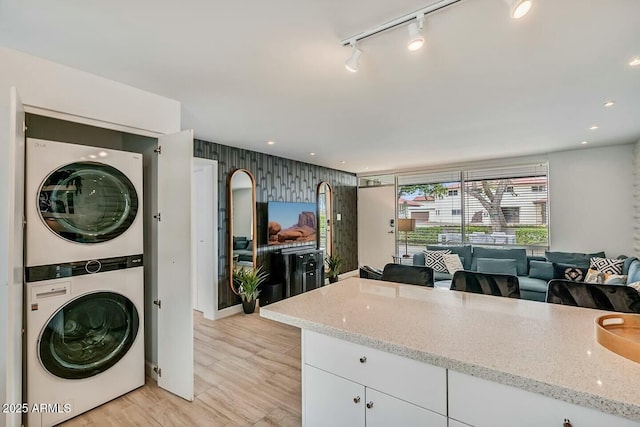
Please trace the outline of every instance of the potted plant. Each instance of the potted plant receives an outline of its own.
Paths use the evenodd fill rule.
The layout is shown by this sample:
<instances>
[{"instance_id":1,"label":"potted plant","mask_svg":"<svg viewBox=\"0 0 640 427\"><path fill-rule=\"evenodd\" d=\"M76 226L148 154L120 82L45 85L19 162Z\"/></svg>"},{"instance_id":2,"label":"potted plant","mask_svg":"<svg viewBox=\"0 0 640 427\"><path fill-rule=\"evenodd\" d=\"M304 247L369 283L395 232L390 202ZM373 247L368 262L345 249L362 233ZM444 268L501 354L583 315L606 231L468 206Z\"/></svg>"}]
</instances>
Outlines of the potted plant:
<instances>
[{"instance_id":1,"label":"potted plant","mask_svg":"<svg viewBox=\"0 0 640 427\"><path fill-rule=\"evenodd\" d=\"M244 313L249 314L253 313L255 310L256 301L260 292L259 285L265 281L269 273L262 271L262 267L254 268L248 268L242 267L239 269L233 269L233 282L234 286L232 288L233 292L241 297Z\"/></svg>"},{"instance_id":2,"label":"potted plant","mask_svg":"<svg viewBox=\"0 0 640 427\"><path fill-rule=\"evenodd\" d=\"M332 255L325 258L325 262L327 266L327 274L330 283L334 283L338 281L338 276L341 267L343 263L342 259L337 255Z\"/></svg>"}]
</instances>

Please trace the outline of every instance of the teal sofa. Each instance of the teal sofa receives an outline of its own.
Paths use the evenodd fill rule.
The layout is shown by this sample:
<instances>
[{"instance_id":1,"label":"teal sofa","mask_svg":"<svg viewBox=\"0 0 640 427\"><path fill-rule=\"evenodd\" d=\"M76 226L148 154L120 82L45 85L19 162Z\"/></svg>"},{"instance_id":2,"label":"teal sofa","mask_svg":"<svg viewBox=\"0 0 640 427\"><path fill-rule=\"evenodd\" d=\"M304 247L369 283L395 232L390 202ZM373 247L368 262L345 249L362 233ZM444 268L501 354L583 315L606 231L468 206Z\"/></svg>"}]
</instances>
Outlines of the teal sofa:
<instances>
[{"instance_id":1,"label":"teal sofa","mask_svg":"<svg viewBox=\"0 0 640 427\"><path fill-rule=\"evenodd\" d=\"M524 248L495 248L466 245L462 246L435 246L427 245L426 250L439 250L448 249L454 254L458 254L465 270L489 273L512 274L518 276L521 298L536 301L545 301L549 280L554 279L554 270L553 263L569 264L589 268L590 257L605 257L604 252L589 254L547 251L545 257L539 256L527 256ZM435 287L449 287L452 277L448 273L434 272ZM413 255L413 265L425 265L425 256L422 252ZM634 260L626 260L623 274L627 274ZM633 268L637 267L638 281L640 281L640 261L634 258L637 262Z\"/></svg>"}]
</instances>

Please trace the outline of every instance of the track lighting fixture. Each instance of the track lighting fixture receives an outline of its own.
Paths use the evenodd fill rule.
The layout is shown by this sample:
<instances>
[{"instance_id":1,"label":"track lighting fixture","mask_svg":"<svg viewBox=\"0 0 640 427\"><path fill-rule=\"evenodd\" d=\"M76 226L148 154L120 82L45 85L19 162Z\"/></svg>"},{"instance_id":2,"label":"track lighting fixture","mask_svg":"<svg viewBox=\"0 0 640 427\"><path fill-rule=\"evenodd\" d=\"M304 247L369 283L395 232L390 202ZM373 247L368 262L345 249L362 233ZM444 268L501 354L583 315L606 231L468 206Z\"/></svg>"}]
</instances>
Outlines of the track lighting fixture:
<instances>
[{"instance_id":1,"label":"track lighting fixture","mask_svg":"<svg viewBox=\"0 0 640 427\"><path fill-rule=\"evenodd\" d=\"M352 54L349 59L345 60L345 67L348 71L353 72L357 72L359 65L359 59L362 53L358 48L355 41L351 43L353 49Z\"/></svg>"},{"instance_id":2,"label":"track lighting fixture","mask_svg":"<svg viewBox=\"0 0 640 427\"><path fill-rule=\"evenodd\" d=\"M350 71L355 73L358 69L358 62L362 52L357 48L357 43L367 38L397 27L403 25L408 24L409 37L407 48L412 51L420 49L426 41L422 32L424 25L424 18L427 14L441 10L463 0L435 0L430 5L412 13L393 19L377 27L372 28L368 30L345 39L341 42L343 46L351 46L353 51L349 59L345 63L345 67ZM515 19L519 19L528 13L532 5L533 0L504 0L510 8L510 16Z\"/></svg>"},{"instance_id":3,"label":"track lighting fixture","mask_svg":"<svg viewBox=\"0 0 640 427\"><path fill-rule=\"evenodd\" d=\"M532 5L532 0L504 0L510 8L510 16L514 19L519 19L528 13Z\"/></svg>"},{"instance_id":4,"label":"track lighting fixture","mask_svg":"<svg viewBox=\"0 0 640 427\"><path fill-rule=\"evenodd\" d=\"M422 33L423 28L424 24L424 14L419 14L416 18L416 22L411 23L408 28L409 34L409 39L407 47L410 51L414 51L419 49L424 45L425 39Z\"/></svg>"}]
</instances>

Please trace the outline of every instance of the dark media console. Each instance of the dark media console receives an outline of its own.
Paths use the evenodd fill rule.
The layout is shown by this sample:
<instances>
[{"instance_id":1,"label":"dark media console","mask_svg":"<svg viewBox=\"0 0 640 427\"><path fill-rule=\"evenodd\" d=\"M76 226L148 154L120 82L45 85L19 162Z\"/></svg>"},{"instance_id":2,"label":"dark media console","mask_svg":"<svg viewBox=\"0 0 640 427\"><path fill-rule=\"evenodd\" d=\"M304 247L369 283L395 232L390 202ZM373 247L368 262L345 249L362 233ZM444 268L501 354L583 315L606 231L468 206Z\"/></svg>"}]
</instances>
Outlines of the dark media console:
<instances>
[{"instance_id":1,"label":"dark media console","mask_svg":"<svg viewBox=\"0 0 640 427\"><path fill-rule=\"evenodd\" d=\"M285 249L276 251L271 253L270 272L270 276L269 285L264 287L261 293L260 302L261 306L317 288L324 284L324 251L313 248L302 249L304 248L297 248Z\"/></svg>"}]
</instances>

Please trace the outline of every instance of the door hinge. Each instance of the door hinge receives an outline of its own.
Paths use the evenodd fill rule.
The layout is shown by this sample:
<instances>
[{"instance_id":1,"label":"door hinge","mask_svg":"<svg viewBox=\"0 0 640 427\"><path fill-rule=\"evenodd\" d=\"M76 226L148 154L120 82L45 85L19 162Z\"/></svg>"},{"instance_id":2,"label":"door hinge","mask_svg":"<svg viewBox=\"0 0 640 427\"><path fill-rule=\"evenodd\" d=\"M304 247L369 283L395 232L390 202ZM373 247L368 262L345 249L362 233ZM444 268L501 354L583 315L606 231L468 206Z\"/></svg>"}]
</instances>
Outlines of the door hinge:
<instances>
[{"instance_id":1,"label":"door hinge","mask_svg":"<svg viewBox=\"0 0 640 427\"><path fill-rule=\"evenodd\" d=\"M155 149L154 148L154 152L160 155L161 153L162 155L162 149L160 145Z\"/></svg>"},{"instance_id":2,"label":"door hinge","mask_svg":"<svg viewBox=\"0 0 640 427\"><path fill-rule=\"evenodd\" d=\"M157 309L161 309L161 300L157 299L159 300L154 300L153 303L155 305L159 308Z\"/></svg>"},{"instance_id":3,"label":"door hinge","mask_svg":"<svg viewBox=\"0 0 640 427\"><path fill-rule=\"evenodd\" d=\"M23 229L26 228L27 223L26 219L23 218L22 223L22 227Z\"/></svg>"},{"instance_id":4,"label":"door hinge","mask_svg":"<svg viewBox=\"0 0 640 427\"><path fill-rule=\"evenodd\" d=\"M23 120L23 132L26 132L28 128L26 125L26 124Z\"/></svg>"},{"instance_id":5,"label":"door hinge","mask_svg":"<svg viewBox=\"0 0 640 427\"><path fill-rule=\"evenodd\" d=\"M159 222L161 222L161 214L159 211L157 214L153 216L155 220L156 219Z\"/></svg>"},{"instance_id":6,"label":"door hinge","mask_svg":"<svg viewBox=\"0 0 640 427\"><path fill-rule=\"evenodd\" d=\"M162 371L161 368L157 367L159 366L155 366L154 365L153 370L158 376L159 377L163 376L162 375Z\"/></svg>"}]
</instances>

